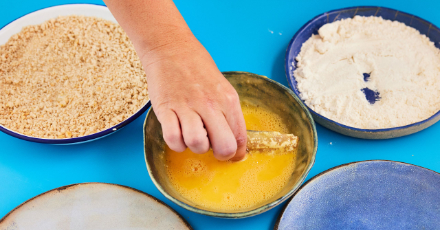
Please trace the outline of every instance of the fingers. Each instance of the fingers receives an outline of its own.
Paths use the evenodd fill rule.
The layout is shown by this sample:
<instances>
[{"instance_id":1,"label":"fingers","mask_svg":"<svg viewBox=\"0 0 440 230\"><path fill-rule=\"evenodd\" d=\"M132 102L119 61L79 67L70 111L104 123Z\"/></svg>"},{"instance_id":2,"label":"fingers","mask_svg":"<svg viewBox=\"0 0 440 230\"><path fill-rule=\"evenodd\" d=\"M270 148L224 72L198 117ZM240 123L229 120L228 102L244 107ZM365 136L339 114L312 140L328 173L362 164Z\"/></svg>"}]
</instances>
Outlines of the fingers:
<instances>
[{"instance_id":1,"label":"fingers","mask_svg":"<svg viewBox=\"0 0 440 230\"><path fill-rule=\"evenodd\" d=\"M183 137L184 142L188 148L195 153L199 153L199 154L208 152L210 145L208 137L201 118L195 111L189 109L182 111L178 111L178 117L181 125L181 129Z\"/></svg>"},{"instance_id":2,"label":"fingers","mask_svg":"<svg viewBox=\"0 0 440 230\"><path fill-rule=\"evenodd\" d=\"M209 149L210 146L208 137L201 118L195 111L189 110L179 111L177 115L173 110L167 110L165 111L161 111L158 116L158 119L162 126L164 140L171 149L177 152L182 152L188 147L195 153L206 153Z\"/></svg>"},{"instance_id":3,"label":"fingers","mask_svg":"<svg viewBox=\"0 0 440 230\"><path fill-rule=\"evenodd\" d=\"M246 130L246 126L244 118L241 107L239 102L238 95L236 99L233 98L229 100L238 100L236 101L231 101L230 104L231 108L227 112L225 115L230 128L235 138L237 145L237 149L236 153L233 158L230 159L233 161L237 161L241 160L245 157L246 153L247 135Z\"/></svg>"},{"instance_id":4,"label":"fingers","mask_svg":"<svg viewBox=\"0 0 440 230\"><path fill-rule=\"evenodd\" d=\"M194 97L190 104L184 101L176 100L167 108L157 113L159 121L162 125L164 140L171 149L178 152L184 151L188 147L193 153L206 153L211 145L215 157L219 160L229 160L238 161L244 158L246 154L246 144L247 140L246 127L237 92L230 86L229 91L227 86L222 86L222 95L217 94L211 97L205 96L200 91L198 97ZM208 95L213 92L203 92ZM197 92L197 88L191 92Z\"/></svg>"},{"instance_id":5,"label":"fingers","mask_svg":"<svg viewBox=\"0 0 440 230\"><path fill-rule=\"evenodd\" d=\"M212 149L213 149L214 155L217 159L223 161L231 159L235 155L237 148L237 143L235 139L234 135L224 115L220 112L215 114L205 114L205 116L202 116L207 130Z\"/></svg>"},{"instance_id":6,"label":"fingers","mask_svg":"<svg viewBox=\"0 0 440 230\"><path fill-rule=\"evenodd\" d=\"M158 119L161 124L163 133L163 137L165 141L170 148L171 149L177 152L183 152L186 148L186 146L182 137L182 135L179 121L177 116L174 111L170 110L166 110L159 113L158 114Z\"/></svg>"}]
</instances>

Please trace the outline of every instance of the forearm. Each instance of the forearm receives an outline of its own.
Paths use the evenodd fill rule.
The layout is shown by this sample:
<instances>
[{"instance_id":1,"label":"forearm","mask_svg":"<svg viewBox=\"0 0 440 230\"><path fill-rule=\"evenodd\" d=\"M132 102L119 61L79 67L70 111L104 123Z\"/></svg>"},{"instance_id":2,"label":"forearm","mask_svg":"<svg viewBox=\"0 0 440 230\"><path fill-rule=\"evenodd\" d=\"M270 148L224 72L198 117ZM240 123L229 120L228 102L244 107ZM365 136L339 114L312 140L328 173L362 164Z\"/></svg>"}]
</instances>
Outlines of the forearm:
<instances>
[{"instance_id":1,"label":"forearm","mask_svg":"<svg viewBox=\"0 0 440 230\"><path fill-rule=\"evenodd\" d=\"M130 38L142 63L147 77L149 97L158 119L162 126L164 140L172 150L181 152L188 148L197 153L207 152L211 146L218 160L241 160L246 154L246 128L237 92L221 73L210 55L193 35L172 0L104 0L114 16Z\"/></svg>"},{"instance_id":2,"label":"forearm","mask_svg":"<svg viewBox=\"0 0 440 230\"><path fill-rule=\"evenodd\" d=\"M132 41L138 54L141 58L146 55L151 56L151 59L156 58L154 54L162 52L153 52L162 49L176 43L183 43L195 39L180 13L174 4L172 0L104 0L109 9Z\"/></svg>"}]
</instances>

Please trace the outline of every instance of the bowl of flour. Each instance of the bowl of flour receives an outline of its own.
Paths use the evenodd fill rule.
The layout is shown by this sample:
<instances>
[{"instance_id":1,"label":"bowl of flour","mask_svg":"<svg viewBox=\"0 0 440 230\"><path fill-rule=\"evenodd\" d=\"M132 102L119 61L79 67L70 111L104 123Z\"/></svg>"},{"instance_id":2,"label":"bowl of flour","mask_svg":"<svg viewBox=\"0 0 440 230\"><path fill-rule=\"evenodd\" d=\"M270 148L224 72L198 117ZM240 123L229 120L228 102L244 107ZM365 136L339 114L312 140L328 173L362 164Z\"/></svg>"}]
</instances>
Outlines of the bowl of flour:
<instances>
[{"instance_id":1,"label":"bowl of flour","mask_svg":"<svg viewBox=\"0 0 440 230\"><path fill-rule=\"evenodd\" d=\"M384 139L398 137L415 133L432 125L440 119L440 29L431 23L416 16L391 9L379 7L353 7L328 12L317 16L304 25L293 37L287 49L285 66L287 78L291 88L304 102L317 122L327 128L345 135L368 139Z\"/></svg>"}]
</instances>

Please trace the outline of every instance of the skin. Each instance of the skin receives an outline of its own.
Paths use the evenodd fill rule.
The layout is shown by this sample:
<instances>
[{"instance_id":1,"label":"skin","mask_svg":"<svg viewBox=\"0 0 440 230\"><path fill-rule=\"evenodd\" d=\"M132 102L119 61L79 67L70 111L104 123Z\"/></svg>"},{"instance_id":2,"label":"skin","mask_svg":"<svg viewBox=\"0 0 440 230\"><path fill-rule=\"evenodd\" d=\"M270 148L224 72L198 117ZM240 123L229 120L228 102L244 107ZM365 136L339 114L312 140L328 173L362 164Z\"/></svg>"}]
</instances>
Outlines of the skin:
<instances>
[{"instance_id":1,"label":"skin","mask_svg":"<svg viewBox=\"0 0 440 230\"><path fill-rule=\"evenodd\" d=\"M190 30L172 0L104 0L107 6L132 41L146 73L152 106L162 126L164 140L171 149L178 152L184 151L187 147L196 153L206 153L211 146L216 158L220 160L242 160L246 153L246 127L237 92L221 73L210 55L203 46L195 37Z\"/></svg>"}]
</instances>

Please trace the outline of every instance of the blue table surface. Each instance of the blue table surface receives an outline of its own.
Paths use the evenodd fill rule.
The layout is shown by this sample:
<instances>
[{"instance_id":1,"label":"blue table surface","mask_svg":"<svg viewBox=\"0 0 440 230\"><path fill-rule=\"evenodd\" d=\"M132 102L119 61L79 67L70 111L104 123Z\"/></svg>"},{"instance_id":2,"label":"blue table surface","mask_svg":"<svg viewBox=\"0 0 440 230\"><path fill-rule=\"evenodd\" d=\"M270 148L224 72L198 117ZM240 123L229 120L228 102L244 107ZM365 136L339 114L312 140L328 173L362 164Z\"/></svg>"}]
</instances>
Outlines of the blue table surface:
<instances>
[{"instance_id":1,"label":"blue table surface","mask_svg":"<svg viewBox=\"0 0 440 230\"><path fill-rule=\"evenodd\" d=\"M272 229L277 218L286 202L263 214L250 218L235 220L221 219L196 214L181 208L165 198L156 188L149 177L144 160L142 128L146 113L122 130L105 138L90 143L68 146L55 146L28 142L0 133L0 218L23 202L43 192L69 184L87 182L101 182L121 184L141 190L154 196L163 201L179 212L195 229ZM440 1L405 1L379 0L359 1L347 0L329 1L325 0L311 1L276 0L272 1L239 0L231 1L175 0L176 4L194 33L211 54L221 71L247 71L267 76L287 86L283 65L285 51L289 41L298 29L314 16L327 11L345 7L365 5L389 7L419 16L439 26L440 18L438 12ZM436 124L426 130L409 136L387 140L363 140L344 136L317 125L319 144L315 164L309 174L307 180L319 173L335 166L350 162L375 159L384 159L410 163L440 172L440 142L437 137L440 132L440 124ZM91 0L79 1L75 0L9 1L1 0L0 5L0 28L18 17L39 9L60 4L75 3L86 3L103 4L103 1Z\"/></svg>"}]
</instances>

